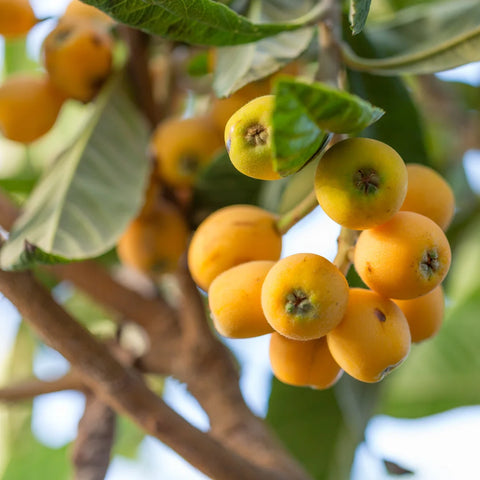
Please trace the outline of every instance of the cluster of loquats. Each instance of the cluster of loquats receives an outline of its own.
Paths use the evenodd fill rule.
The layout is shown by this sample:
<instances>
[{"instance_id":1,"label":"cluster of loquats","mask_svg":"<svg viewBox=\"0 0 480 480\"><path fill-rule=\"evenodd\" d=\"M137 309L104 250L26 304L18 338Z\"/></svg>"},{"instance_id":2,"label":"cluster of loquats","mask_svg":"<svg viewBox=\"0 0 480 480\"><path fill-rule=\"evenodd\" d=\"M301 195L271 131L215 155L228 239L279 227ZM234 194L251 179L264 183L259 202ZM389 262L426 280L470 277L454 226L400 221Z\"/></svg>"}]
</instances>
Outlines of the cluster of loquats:
<instances>
[{"instance_id":1,"label":"cluster of loquats","mask_svg":"<svg viewBox=\"0 0 480 480\"><path fill-rule=\"evenodd\" d=\"M319 160L313 184L318 203L329 216L343 228L356 233L347 254L366 288L351 288L343 271L321 255L301 253L280 259L282 240L277 216L258 207L238 205L223 208L208 216L194 234L188 250L188 262L193 279L207 294L213 325L221 335L232 338L243 338L271 334L270 355L272 370L278 379L289 384L323 389L332 386L344 372L363 382L377 382L405 360L413 342L420 342L434 336L441 326L444 307L443 281L449 269L452 254L445 233L454 215L454 197L451 188L437 172L424 165L406 164L394 149L379 141L360 137L341 140L329 148ZM269 180L280 178L274 167L270 117L275 96L267 95L252 100L233 114L226 124L224 140L232 162L239 171L254 178Z\"/></svg>"},{"instance_id":2,"label":"cluster of loquats","mask_svg":"<svg viewBox=\"0 0 480 480\"><path fill-rule=\"evenodd\" d=\"M114 42L111 32L112 19L98 10L77 0L73 0L68 6L55 29L45 39L42 51L45 71L35 74L13 74L0 85L0 131L5 138L18 142L27 144L36 140L48 132L53 126L66 99L73 99L86 103L94 99L111 73ZM0 0L0 35L8 39L25 36L38 22L28 0Z\"/></svg>"}]
</instances>

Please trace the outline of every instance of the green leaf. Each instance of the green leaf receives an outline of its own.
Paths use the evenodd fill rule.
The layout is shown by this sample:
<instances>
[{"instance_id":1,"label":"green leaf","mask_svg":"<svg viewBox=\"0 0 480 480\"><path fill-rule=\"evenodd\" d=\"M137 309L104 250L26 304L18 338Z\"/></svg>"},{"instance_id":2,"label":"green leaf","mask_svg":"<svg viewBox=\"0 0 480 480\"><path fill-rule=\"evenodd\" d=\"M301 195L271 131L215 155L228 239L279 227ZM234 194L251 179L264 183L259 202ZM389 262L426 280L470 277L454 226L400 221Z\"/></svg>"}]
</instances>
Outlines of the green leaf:
<instances>
[{"instance_id":1,"label":"green leaf","mask_svg":"<svg viewBox=\"0 0 480 480\"><path fill-rule=\"evenodd\" d=\"M27 55L26 40L25 36L18 38L6 39L5 44L3 64L3 72L5 76L8 76L15 73L28 72L32 72L38 69L38 64Z\"/></svg>"},{"instance_id":2,"label":"green leaf","mask_svg":"<svg viewBox=\"0 0 480 480\"><path fill-rule=\"evenodd\" d=\"M461 301L453 304L447 311L444 323L436 337L419 345L414 345L410 354L403 365L384 381L385 387L381 405L381 412L393 416L412 418L430 415L464 405L476 405L480 403L480 356L478 347L480 340L480 328L477 315L480 310L480 288L478 288Z\"/></svg>"},{"instance_id":3,"label":"green leaf","mask_svg":"<svg viewBox=\"0 0 480 480\"><path fill-rule=\"evenodd\" d=\"M335 387L324 391L319 391L306 388L288 386L274 379L269 404L269 409L266 419L282 442L316 480L346 480L350 478L350 471L356 447L363 437L363 433L366 423L372 414L377 395L378 385L361 384L345 375Z\"/></svg>"},{"instance_id":4,"label":"green leaf","mask_svg":"<svg viewBox=\"0 0 480 480\"><path fill-rule=\"evenodd\" d=\"M280 78L276 83L274 92L276 97L272 120L274 131L273 138L276 161L275 169L282 175L288 175L297 171L307 163L317 151L326 145L329 137L327 132L338 133L350 133L359 131L377 120L383 115L383 111L358 97L320 83L309 84L293 79Z\"/></svg>"},{"instance_id":5,"label":"green leaf","mask_svg":"<svg viewBox=\"0 0 480 480\"><path fill-rule=\"evenodd\" d=\"M292 32L286 32L246 45L219 47L216 52L216 65L214 76L213 88L218 97L227 96L248 83L265 77L275 72L288 63L299 56L307 48L311 41L315 31L314 27L308 27ZM304 0L300 2L294 2L281 8L271 2L261 3L262 11L257 14L264 21L281 21L305 13L311 8L312 2L308 0Z\"/></svg>"},{"instance_id":6,"label":"green leaf","mask_svg":"<svg viewBox=\"0 0 480 480\"><path fill-rule=\"evenodd\" d=\"M273 23L254 24L221 3L210 0L142 0L84 0L85 3L95 6L120 22L149 33L192 44L221 46L228 45L236 45L253 42L286 31L296 30L315 20L323 13L324 9L321 3L305 16L281 24Z\"/></svg>"},{"instance_id":7,"label":"green leaf","mask_svg":"<svg viewBox=\"0 0 480 480\"><path fill-rule=\"evenodd\" d=\"M349 17L351 29L353 34L355 35L361 32L365 25L368 15L370 8L371 0L350 0L350 4Z\"/></svg>"},{"instance_id":8,"label":"green leaf","mask_svg":"<svg viewBox=\"0 0 480 480\"><path fill-rule=\"evenodd\" d=\"M199 213L218 209L228 205L237 204L257 204L260 190L264 182L244 175L237 170L232 164L226 151L223 151L200 175L196 182L194 192L194 205Z\"/></svg>"},{"instance_id":9,"label":"green leaf","mask_svg":"<svg viewBox=\"0 0 480 480\"><path fill-rule=\"evenodd\" d=\"M454 2L432 3L415 6L398 12L393 20L385 22L369 29L368 34L372 41L387 53L386 58L365 58L358 55L348 46L344 45L343 53L345 62L350 68L388 75L395 75L403 73L424 74L442 71L480 60L480 3L476 0L462 0Z\"/></svg>"},{"instance_id":10,"label":"green leaf","mask_svg":"<svg viewBox=\"0 0 480 480\"><path fill-rule=\"evenodd\" d=\"M82 259L100 255L111 248L141 206L148 172L148 160L145 153L149 135L142 118L116 79L98 100L97 110L76 142L60 156L42 178L26 202L23 213L13 226L10 236L0 253L0 261L3 268L25 268L33 261L49 262L64 259ZM32 246L25 249L26 242Z\"/></svg>"},{"instance_id":11,"label":"green leaf","mask_svg":"<svg viewBox=\"0 0 480 480\"><path fill-rule=\"evenodd\" d=\"M348 70L348 82L352 91L363 98L367 98L376 105L385 110L386 114L376 122L367 128L361 135L375 138L388 144L398 152L405 162L429 163L429 155L425 146L424 129L418 110L403 80L399 78L378 76L365 73ZM362 32L354 38L358 49L365 55L371 55L376 53L375 47Z\"/></svg>"}]
</instances>

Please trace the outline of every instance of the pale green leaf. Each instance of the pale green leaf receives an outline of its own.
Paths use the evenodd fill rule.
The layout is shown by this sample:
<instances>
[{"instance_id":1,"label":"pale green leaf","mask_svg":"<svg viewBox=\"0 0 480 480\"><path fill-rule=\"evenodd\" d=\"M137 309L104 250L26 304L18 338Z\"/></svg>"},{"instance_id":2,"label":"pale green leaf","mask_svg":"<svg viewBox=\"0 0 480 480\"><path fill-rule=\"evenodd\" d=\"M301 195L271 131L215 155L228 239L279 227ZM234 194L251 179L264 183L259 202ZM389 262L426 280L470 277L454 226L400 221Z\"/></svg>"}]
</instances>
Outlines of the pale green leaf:
<instances>
[{"instance_id":1,"label":"pale green leaf","mask_svg":"<svg viewBox=\"0 0 480 480\"><path fill-rule=\"evenodd\" d=\"M55 261L56 257L68 259L82 259L100 255L112 247L142 204L148 169L148 159L145 152L148 140L148 132L143 120L117 80L104 93L99 102L97 110L76 142L59 157L41 179L24 206L24 211L12 228L9 239L1 250L0 259L3 268L20 268L28 266L32 260ZM26 249L26 242L32 246Z\"/></svg>"},{"instance_id":2,"label":"pale green leaf","mask_svg":"<svg viewBox=\"0 0 480 480\"><path fill-rule=\"evenodd\" d=\"M222 97L227 96L248 83L265 77L275 72L285 65L298 57L307 48L311 41L315 31L314 27L308 27L292 32L286 32L247 45L229 46L218 48L216 52L216 63L213 87L217 96ZM282 21L306 13L312 6L311 0L305 0L279 8L274 1L261 3L262 9L257 15L264 21Z\"/></svg>"},{"instance_id":3,"label":"pale green leaf","mask_svg":"<svg viewBox=\"0 0 480 480\"><path fill-rule=\"evenodd\" d=\"M367 33L374 44L387 53L383 58L363 58L356 54L353 49L344 44L343 48L344 60L350 68L388 75L395 75L403 73L424 74L442 71L480 60L480 3L476 0L462 0L454 2L430 3L415 6L397 13L394 19L370 28Z\"/></svg>"}]
</instances>

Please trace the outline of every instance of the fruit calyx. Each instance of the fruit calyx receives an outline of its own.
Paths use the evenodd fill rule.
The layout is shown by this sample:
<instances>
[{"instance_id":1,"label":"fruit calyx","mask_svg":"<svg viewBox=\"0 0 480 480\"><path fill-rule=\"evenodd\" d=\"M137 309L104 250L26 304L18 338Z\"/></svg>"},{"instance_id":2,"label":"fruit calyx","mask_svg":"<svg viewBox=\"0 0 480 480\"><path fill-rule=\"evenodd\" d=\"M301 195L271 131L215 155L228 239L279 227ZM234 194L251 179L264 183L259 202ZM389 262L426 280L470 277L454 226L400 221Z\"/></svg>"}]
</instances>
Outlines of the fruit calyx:
<instances>
[{"instance_id":1,"label":"fruit calyx","mask_svg":"<svg viewBox=\"0 0 480 480\"><path fill-rule=\"evenodd\" d=\"M369 167L364 167L366 168L361 168L356 171L353 176L353 181L355 188L366 195L374 193L378 190L380 183L380 178L376 170Z\"/></svg>"},{"instance_id":2,"label":"fruit calyx","mask_svg":"<svg viewBox=\"0 0 480 480\"><path fill-rule=\"evenodd\" d=\"M428 278L435 274L439 270L440 266L439 256L437 250L433 249L425 252L420 262L420 270L423 275Z\"/></svg>"},{"instance_id":3,"label":"fruit calyx","mask_svg":"<svg viewBox=\"0 0 480 480\"><path fill-rule=\"evenodd\" d=\"M254 146L261 146L266 144L269 136L267 128L263 125L259 123L254 123L247 128L245 132L245 139L248 144Z\"/></svg>"},{"instance_id":4,"label":"fruit calyx","mask_svg":"<svg viewBox=\"0 0 480 480\"><path fill-rule=\"evenodd\" d=\"M310 318L315 314L315 307L311 302L307 294L301 289L297 288L292 290L286 297L285 310L288 314L296 316Z\"/></svg>"}]
</instances>

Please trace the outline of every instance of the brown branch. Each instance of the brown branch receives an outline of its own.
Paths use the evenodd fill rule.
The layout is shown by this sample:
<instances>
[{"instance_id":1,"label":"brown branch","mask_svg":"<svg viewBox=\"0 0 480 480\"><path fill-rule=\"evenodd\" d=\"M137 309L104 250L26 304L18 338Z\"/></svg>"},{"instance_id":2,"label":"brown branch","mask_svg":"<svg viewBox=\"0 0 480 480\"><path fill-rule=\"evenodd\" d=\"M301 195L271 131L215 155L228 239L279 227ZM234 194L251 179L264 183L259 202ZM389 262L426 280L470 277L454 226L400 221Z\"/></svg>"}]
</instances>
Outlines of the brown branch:
<instances>
[{"instance_id":1,"label":"brown branch","mask_svg":"<svg viewBox=\"0 0 480 480\"><path fill-rule=\"evenodd\" d=\"M106 405L94 395L90 393L86 397L86 402L84 414L79 423L78 428L78 433L74 443L72 455L72 460L74 467L74 480L104 480L110 462L111 450L114 442L115 426L115 413L110 407Z\"/></svg>"},{"instance_id":2,"label":"brown branch","mask_svg":"<svg viewBox=\"0 0 480 480\"><path fill-rule=\"evenodd\" d=\"M203 305L197 289L189 277L179 278L184 297L181 321L176 312L160 298L148 299L118 283L101 266L91 261L49 267L58 277L71 282L94 300L117 313L120 317L134 321L143 327L149 335L152 348L136 364L144 371L172 375L186 383L189 389L205 410L211 421L213 435L220 441L242 455L260 464L291 473L293 478L307 478L300 467L284 449L278 446L264 422L253 414L244 402L238 383L239 375L231 354L207 327ZM190 354L183 346L183 333L189 338L188 343L193 344ZM0 213L2 203L10 203L0 195ZM203 322L194 327L187 327L191 322ZM195 336L195 327L199 334Z\"/></svg>"},{"instance_id":3,"label":"brown branch","mask_svg":"<svg viewBox=\"0 0 480 480\"><path fill-rule=\"evenodd\" d=\"M85 388L84 384L76 373L70 372L60 378L52 381L44 381L36 379L32 379L15 384L0 388L0 402L17 402L30 400L34 397L39 395L68 390L84 390Z\"/></svg>"},{"instance_id":4,"label":"brown branch","mask_svg":"<svg viewBox=\"0 0 480 480\"><path fill-rule=\"evenodd\" d=\"M149 434L163 441L194 466L207 475L220 480L248 480L259 478L266 480L292 479L292 476L259 468L229 450L212 437L197 430L171 409L149 389L143 380L132 368L124 367L82 326L75 321L62 307L55 302L47 291L28 272L8 272L0 271L0 291L15 304L20 313L46 344L55 349L67 359L85 383L108 405L118 412L125 414Z\"/></svg>"},{"instance_id":5,"label":"brown branch","mask_svg":"<svg viewBox=\"0 0 480 480\"><path fill-rule=\"evenodd\" d=\"M349 228L342 227L340 234L337 240L338 247L336 256L333 262L345 276L346 276L353 261L354 246L358 238L360 231L348 229Z\"/></svg>"}]
</instances>

